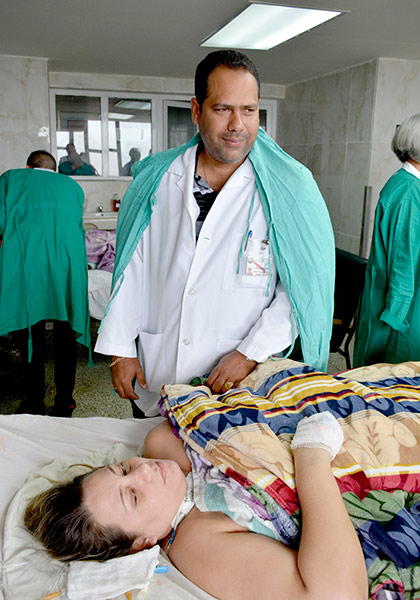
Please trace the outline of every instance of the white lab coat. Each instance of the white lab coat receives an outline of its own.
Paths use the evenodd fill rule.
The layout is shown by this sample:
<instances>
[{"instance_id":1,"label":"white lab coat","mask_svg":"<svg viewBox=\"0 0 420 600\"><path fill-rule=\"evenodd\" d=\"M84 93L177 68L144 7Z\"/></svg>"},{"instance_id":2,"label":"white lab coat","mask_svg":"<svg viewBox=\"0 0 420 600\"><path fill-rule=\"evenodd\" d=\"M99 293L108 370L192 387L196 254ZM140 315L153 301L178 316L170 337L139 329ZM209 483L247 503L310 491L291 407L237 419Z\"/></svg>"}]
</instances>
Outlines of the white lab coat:
<instances>
[{"instance_id":1,"label":"white lab coat","mask_svg":"<svg viewBox=\"0 0 420 600\"><path fill-rule=\"evenodd\" d=\"M152 217L124 274L124 280L103 321L95 350L104 354L139 358L145 373L148 393L136 386L140 400L138 404L148 415L155 414L155 406L162 385L168 383L187 383L192 377L210 372L224 355L236 349L259 363L288 347L292 343L291 307L288 297L275 272L267 295L268 276L250 276L244 274L249 249L243 254L238 275L239 253L244 236L251 230L253 248L268 238L267 226L257 191L251 216L250 207L255 188L255 179L251 163L247 160L235 171L218 195L203 225L197 243L195 230L199 208L192 193L196 146L189 149L174 161L162 179Z\"/></svg>"}]
</instances>

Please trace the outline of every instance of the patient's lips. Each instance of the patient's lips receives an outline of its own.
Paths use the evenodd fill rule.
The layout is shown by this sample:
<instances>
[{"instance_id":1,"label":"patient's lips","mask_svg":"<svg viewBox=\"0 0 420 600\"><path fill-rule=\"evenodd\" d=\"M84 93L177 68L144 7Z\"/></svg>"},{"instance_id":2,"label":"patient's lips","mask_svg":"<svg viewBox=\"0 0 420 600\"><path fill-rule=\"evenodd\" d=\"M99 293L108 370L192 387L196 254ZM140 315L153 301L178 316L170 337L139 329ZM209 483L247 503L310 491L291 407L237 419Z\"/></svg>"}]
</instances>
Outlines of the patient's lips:
<instances>
[{"instance_id":1,"label":"patient's lips","mask_svg":"<svg viewBox=\"0 0 420 600\"><path fill-rule=\"evenodd\" d=\"M166 470L165 465L160 462L158 462L156 463L160 471L162 478L163 481L166 485Z\"/></svg>"}]
</instances>

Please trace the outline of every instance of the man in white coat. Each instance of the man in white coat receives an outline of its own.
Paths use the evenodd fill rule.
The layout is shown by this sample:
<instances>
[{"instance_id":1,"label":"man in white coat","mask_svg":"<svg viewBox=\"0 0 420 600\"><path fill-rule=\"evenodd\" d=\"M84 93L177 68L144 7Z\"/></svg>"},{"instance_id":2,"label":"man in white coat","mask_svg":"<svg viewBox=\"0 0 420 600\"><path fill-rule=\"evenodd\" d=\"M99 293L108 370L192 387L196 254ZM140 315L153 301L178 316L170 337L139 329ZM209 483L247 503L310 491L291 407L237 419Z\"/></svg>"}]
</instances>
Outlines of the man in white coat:
<instances>
[{"instance_id":1,"label":"man in white coat","mask_svg":"<svg viewBox=\"0 0 420 600\"><path fill-rule=\"evenodd\" d=\"M142 180L136 176L122 203L118 226L117 253L112 299L102 323L95 350L112 356L111 365L113 386L120 396L134 401L147 416L155 415L161 386L166 383L187 383L195 376L207 374L207 384L216 394L234 387L260 363L273 355L284 354L293 344L300 331L299 310L292 310L291 299L278 275L278 260L274 261L266 208L261 201L254 164L247 158L258 136L267 135L259 131L259 108L260 84L257 69L246 56L233 50L210 53L197 67L195 96L191 102L193 123L198 124L200 135L170 160L155 184L151 183L146 165ZM155 185L155 191L148 196L151 208L144 219L134 207L138 197L147 195L143 188ZM159 169L159 154L152 164L152 177ZM331 247L331 239L327 234L326 246Z\"/></svg>"}]
</instances>

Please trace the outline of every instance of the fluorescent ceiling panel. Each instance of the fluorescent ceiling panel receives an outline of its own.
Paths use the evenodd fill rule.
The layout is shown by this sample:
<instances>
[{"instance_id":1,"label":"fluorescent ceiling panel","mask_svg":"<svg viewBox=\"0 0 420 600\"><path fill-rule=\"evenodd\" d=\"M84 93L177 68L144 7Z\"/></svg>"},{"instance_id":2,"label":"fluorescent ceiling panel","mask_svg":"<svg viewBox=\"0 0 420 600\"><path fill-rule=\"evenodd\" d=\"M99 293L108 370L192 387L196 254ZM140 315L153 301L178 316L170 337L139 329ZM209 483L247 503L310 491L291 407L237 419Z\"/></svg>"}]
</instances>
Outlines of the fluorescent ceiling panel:
<instances>
[{"instance_id":1,"label":"fluorescent ceiling panel","mask_svg":"<svg viewBox=\"0 0 420 600\"><path fill-rule=\"evenodd\" d=\"M253 3L221 29L202 42L200 46L212 47L268 50L317 26L341 14L343 11L332 11Z\"/></svg>"},{"instance_id":2,"label":"fluorescent ceiling panel","mask_svg":"<svg viewBox=\"0 0 420 600\"><path fill-rule=\"evenodd\" d=\"M108 117L110 118L108 119L119 120L128 120L135 116L136 115L124 113L117 113L109 112Z\"/></svg>"},{"instance_id":3,"label":"fluorescent ceiling panel","mask_svg":"<svg viewBox=\"0 0 420 600\"><path fill-rule=\"evenodd\" d=\"M152 104L148 101L138 100L133 100L129 99L131 100L119 100L115 105L115 107L132 110L134 109L137 110L150 110Z\"/></svg>"}]
</instances>

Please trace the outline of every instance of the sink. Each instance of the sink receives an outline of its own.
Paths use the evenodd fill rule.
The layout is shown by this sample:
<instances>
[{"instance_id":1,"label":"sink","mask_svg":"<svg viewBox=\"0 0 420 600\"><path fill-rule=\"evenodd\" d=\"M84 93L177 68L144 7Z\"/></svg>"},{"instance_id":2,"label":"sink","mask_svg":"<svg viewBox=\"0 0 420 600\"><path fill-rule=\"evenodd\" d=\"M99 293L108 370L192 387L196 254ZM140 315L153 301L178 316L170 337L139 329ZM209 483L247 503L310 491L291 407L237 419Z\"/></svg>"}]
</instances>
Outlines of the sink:
<instances>
[{"instance_id":1,"label":"sink","mask_svg":"<svg viewBox=\"0 0 420 600\"><path fill-rule=\"evenodd\" d=\"M89 217L96 218L100 217L113 218L117 218L119 214L113 211L103 211L101 212L88 212L84 213L84 217Z\"/></svg>"},{"instance_id":2,"label":"sink","mask_svg":"<svg viewBox=\"0 0 420 600\"><path fill-rule=\"evenodd\" d=\"M83 216L83 220L85 225L91 224L99 229L116 229L117 226L118 212L110 211L103 211L101 212L86 212Z\"/></svg>"}]
</instances>

